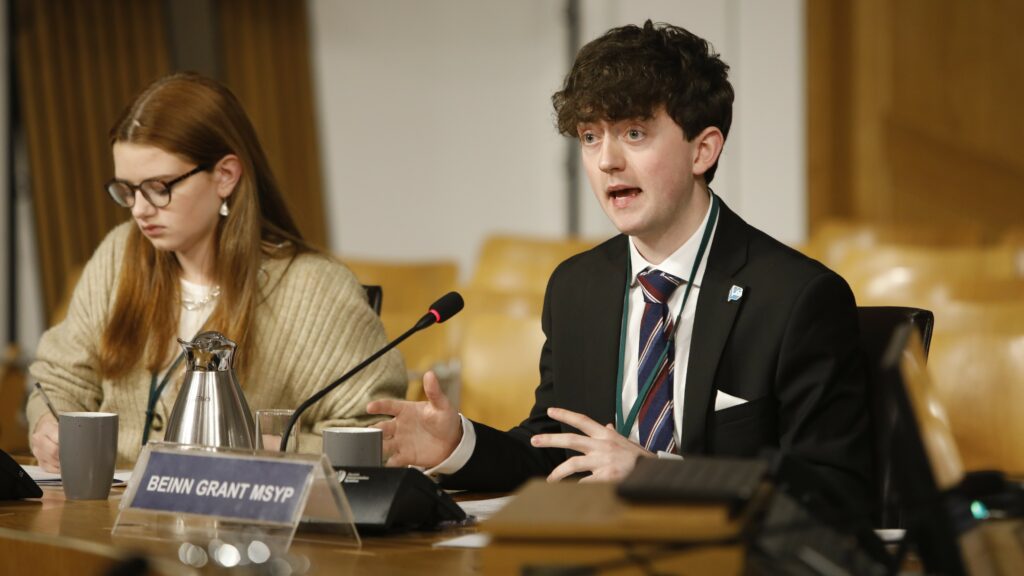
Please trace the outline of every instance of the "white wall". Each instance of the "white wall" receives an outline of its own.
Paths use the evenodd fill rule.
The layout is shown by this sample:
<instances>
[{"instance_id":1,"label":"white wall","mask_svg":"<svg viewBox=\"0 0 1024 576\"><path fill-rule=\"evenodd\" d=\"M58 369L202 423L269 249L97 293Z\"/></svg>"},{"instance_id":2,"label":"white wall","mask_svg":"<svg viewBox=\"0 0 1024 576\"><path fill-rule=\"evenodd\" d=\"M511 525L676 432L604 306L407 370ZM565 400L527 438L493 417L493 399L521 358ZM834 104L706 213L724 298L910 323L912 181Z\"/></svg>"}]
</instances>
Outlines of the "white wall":
<instances>
[{"instance_id":1,"label":"white wall","mask_svg":"<svg viewBox=\"0 0 1024 576\"><path fill-rule=\"evenodd\" d=\"M425 2L402 0L344 2L310 0L313 52L332 248L351 256L403 259L457 258L467 270L484 235L497 230L556 236L564 231L564 143L552 128L550 98L565 70L566 38L562 3L543 0L516 2L449 0Z\"/></svg>"},{"instance_id":2,"label":"white wall","mask_svg":"<svg viewBox=\"0 0 1024 576\"><path fill-rule=\"evenodd\" d=\"M782 241L792 244L805 241L807 236L806 71L804 21L805 13L803 0L775 0L771 2L742 0L732 2L738 7L732 10L735 34L731 44L737 55L737 66L734 83L738 96L734 114L733 158L739 167L731 184L739 200L736 207L747 221Z\"/></svg>"}]
</instances>

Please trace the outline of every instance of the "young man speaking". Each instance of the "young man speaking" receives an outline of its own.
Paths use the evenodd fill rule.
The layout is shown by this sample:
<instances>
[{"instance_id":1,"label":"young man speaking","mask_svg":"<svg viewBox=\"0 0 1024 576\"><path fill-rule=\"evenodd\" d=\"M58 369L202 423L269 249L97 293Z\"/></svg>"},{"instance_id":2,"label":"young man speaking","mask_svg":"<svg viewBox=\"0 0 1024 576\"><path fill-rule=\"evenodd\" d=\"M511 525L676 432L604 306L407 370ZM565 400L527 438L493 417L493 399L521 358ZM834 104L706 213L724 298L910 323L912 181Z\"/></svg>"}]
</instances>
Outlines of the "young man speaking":
<instances>
[{"instance_id":1,"label":"young man speaking","mask_svg":"<svg viewBox=\"0 0 1024 576\"><path fill-rule=\"evenodd\" d=\"M541 351L539 385L531 414L507 433L461 417L440 390L433 373L424 378L426 402L380 400L368 404L368 412L393 416L380 424L391 466L417 465L441 476L446 487L493 491L511 490L531 476L546 475L551 481L582 473L586 480L618 480L630 471L638 458L667 453L756 457L763 448L775 448L816 470L823 481L855 503L866 499L869 462L864 372L858 344L858 321L853 295L841 277L748 225L709 190L731 124L733 90L727 78L728 67L704 40L679 27L648 23L616 28L583 47L554 102L560 132L578 137L589 182L598 202L621 234L560 264L548 283L542 320L546 341Z\"/></svg>"}]
</instances>

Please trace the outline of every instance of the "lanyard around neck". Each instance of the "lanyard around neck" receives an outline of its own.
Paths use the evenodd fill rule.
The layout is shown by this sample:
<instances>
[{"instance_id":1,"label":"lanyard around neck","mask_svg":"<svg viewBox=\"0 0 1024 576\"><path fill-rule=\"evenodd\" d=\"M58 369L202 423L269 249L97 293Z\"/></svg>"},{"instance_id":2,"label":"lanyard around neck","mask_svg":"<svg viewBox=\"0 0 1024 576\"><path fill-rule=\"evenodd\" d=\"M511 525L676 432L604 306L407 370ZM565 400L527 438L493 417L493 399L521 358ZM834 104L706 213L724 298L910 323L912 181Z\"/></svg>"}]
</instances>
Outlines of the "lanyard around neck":
<instances>
[{"instance_id":1,"label":"lanyard around neck","mask_svg":"<svg viewBox=\"0 0 1024 576\"><path fill-rule=\"evenodd\" d=\"M158 373L152 372L144 424L142 435L142 445L145 446L148 442L149 435L152 423L154 417L156 404L174 372L184 358L184 353L181 353L173 362L158 385L157 383Z\"/></svg>"},{"instance_id":2,"label":"lanyard around neck","mask_svg":"<svg viewBox=\"0 0 1024 576\"><path fill-rule=\"evenodd\" d=\"M180 364L185 359L185 353L181 352L169 367L164 376L158 385L158 374L155 372L151 373L151 380L144 423L144 427L142 433L142 446L146 445L148 441L157 403L165 388L169 382L174 372ZM202 332L206 324L204 323L193 336L193 340Z\"/></svg>"},{"instance_id":3,"label":"lanyard around neck","mask_svg":"<svg viewBox=\"0 0 1024 576\"><path fill-rule=\"evenodd\" d=\"M629 311L630 291L632 283L631 259L627 253L627 277L621 322L617 373L616 402L616 429L623 437L628 437L636 420L639 411L649 394L658 371L653 370L641 387L627 417L624 418L622 399L624 376L624 367ZM711 197L710 212L686 286L681 304L674 323L671 338L674 340L684 310L699 267L708 244L718 216L719 204L717 196L709 190ZM655 365L659 367L666 358L669 347L665 346Z\"/></svg>"}]
</instances>

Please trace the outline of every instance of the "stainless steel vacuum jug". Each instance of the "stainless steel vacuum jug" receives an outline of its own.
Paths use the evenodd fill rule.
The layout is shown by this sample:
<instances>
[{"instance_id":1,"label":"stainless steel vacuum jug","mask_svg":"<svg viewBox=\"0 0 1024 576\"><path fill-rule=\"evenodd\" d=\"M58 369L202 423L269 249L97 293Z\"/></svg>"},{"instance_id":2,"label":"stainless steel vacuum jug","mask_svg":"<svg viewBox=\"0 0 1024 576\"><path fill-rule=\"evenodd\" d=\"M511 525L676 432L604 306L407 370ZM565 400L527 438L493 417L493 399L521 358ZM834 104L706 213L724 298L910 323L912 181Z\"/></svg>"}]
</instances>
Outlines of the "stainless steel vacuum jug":
<instances>
[{"instance_id":1,"label":"stainless steel vacuum jug","mask_svg":"<svg viewBox=\"0 0 1024 576\"><path fill-rule=\"evenodd\" d=\"M255 446L253 416L237 380L232 364L236 343L216 331L207 331L197 335L191 342L178 340L184 351L186 362L185 377L170 415L164 441L184 444L251 449Z\"/></svg>"}]
</instances>

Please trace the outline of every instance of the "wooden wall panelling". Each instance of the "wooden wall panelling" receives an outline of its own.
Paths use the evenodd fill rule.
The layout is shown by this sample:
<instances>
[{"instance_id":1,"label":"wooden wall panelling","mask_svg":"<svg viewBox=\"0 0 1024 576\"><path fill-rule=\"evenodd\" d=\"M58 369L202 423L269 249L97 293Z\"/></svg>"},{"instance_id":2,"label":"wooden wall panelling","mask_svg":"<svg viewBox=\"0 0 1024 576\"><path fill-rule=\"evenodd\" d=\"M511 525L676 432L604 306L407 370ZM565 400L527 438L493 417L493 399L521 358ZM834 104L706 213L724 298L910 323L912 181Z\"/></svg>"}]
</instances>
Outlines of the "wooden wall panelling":
<instances>
[{"instance_id":1,"label":"wooden wall panelling","mask_svg":"<svg viewBox=\"0 0 1024 576\"><path fill-rule=\"evenodd\" d=\"M101 185L113 173L106 133L120 112L143 87L169 71L161 0L111 0L107 2L77 2L73 0L18 0L15 9L15 56L19 94L29 156L30 173L44 300L47 319L67 291L68 272L84 263L107 232L129 214L110 201Z\"/></svg>"},{"instance_id":2,"label":"wooden wall panelling","mask_svg":"<svg viewBox=\"0 0 1024 576\"><path fill-rule=\"evenodd\" d=\"M823 0L808 3L809 176L811 229L824 218L843 217L879 223L907 222L935 226L974 224L988 228L991 240L1019 221L1024 209L1024 157L1019 152L1024 146L1024 114L1019 105L1024 98L1024 38L1015 29L1024 18L1024 4L997 0L981 0L969 3L950 0L861 0L854 2Z\"/></svg>"},{"instance_id":3,"label":"wooden wall panelling","mask_svg":"<svg viewBox=\"0 0 1024 576\"><path fill-rule=\"evenodd\" d=\"M894 25L888 17L886 3L878 0L852 2L852 51L851 138L851 160L852 168L849 172L853 197L854 216L871 221L887 221L890 213L893 190L886 148L882 144L885 120L889 112L892 68L889 56L891 52L891 30Z\"/></svg>"},{"instance_id":4,"label":"wooden wall panelling","mask_svg":"<svg viewBox=\"0 0 1024 576\"><path fill-rule=\"evenodd\" d=\"M46 195L62 185L60 170L48 170L48 160L59 155L55 149L58 140L52 137L57 117L46 112L56 109L52 51L53 47L41 32L49 20L52 7L48 2L33 3L26 0L20 0L15 6L15 55L23 120L29 159L31 184L35 205L52 204ZM57 213L51 218L43 218L37 209L36 229L41 272L43 299L47 309L56 302L57 271L61 267L52 261L61 256L56 247L61 245L59 236L62 232Z\"/></svg>"},{"instance_id":5,"label":"wooden wall panelling","mask_svg":"<svg viewBox=\"0 0 1024 576\"><path fill-rule=\"evenodd\" d=\"M327 236L313 94L306 3L287 0L220 0L220 14L224 80L240 99L256 128L282 191L294 218L308 241L326 247Z\"/></svg>"},{"instance_id":6,"label":"wooden wall panelling","mask_svg":"<svg viewBox=\"0 0 1024 576\"><path fill-rule=\"evenodd\" d=\"M844 136L850 133L850 77L846 72L851 67L851 28L843 23L850 21L850 3L839 0L819 0L806 4L807 56L808 120L808 225L813 237L819 223L829 219L848 218L852 215L849 170L849 139Z\"/></svg>"},{"instance_id":7,"label":"wooden wall panelling","mask_svg":"<svg viewBox=\"0 0 1024 576\"><path fill-rule=\"evenodd\" d=\"M892 76L893 107L884 137L892 163L893 180L900 193L896 195L898 211L921 214L940 226L966 220L981 222L991 229L990 239L997 239L1001 230L1020 222L1024 211L1024 158L1020 153L1024 140L1024 114L1018 105L1024 98L1024 41L1016 29L1024 19L1024 4L986 0L971 3L910 0L891 4L892 19L901 23L900 34L893 34L893 63L898 73Z\"/></svg>"}]
</instances>

